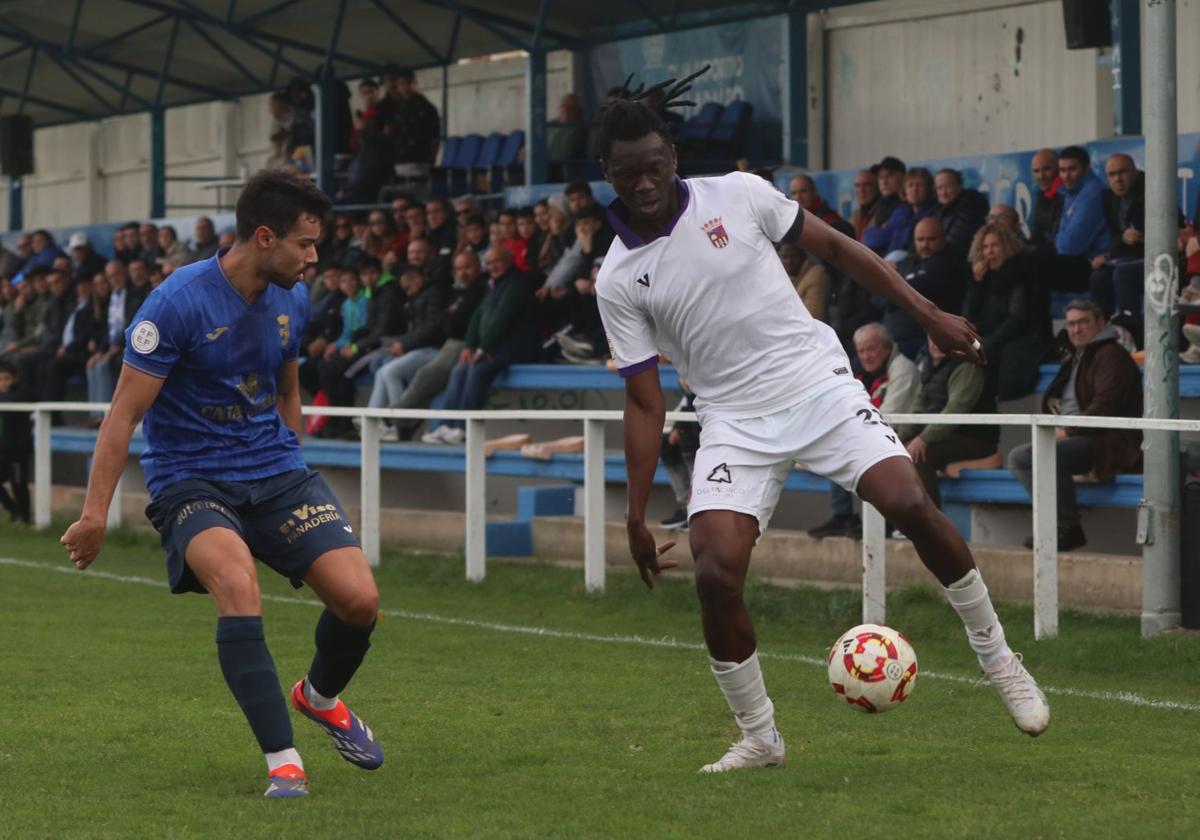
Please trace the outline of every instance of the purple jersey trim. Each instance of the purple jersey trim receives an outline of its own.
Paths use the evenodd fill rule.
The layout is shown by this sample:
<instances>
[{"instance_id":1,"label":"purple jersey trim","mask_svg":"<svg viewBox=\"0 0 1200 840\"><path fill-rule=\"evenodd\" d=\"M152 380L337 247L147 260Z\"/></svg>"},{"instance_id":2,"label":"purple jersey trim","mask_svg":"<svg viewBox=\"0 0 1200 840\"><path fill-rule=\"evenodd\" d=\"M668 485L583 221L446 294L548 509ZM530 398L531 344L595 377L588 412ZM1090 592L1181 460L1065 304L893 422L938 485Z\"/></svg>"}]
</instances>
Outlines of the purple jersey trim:
<instances>
[{"instance_id":1,"label":"purple jersey trim","mask_svg":"<svg viewBox=\"0 0 1200 840\"><path fill-rule=\"evenodd\" d=\"M657 354L642 361L626 367L617 369L619 374L623 378L628 378L634 376L657 366L658 362L658 356Z\"/></svg>"},{"instance_id":2,"label":"purple jersey trim","mask_svg":"<svg viewBox=\"0 0 1200 840\"><path fill-rule=\"evenodd\" d=\"M657 239L670 235L689 205L690 191L684 181L677 176L675 180L678 200L678 210L666 223L662 229L648 239L644 239L630 228L624 219L628 216L628 209L619 198L614 199L607 209L607 216L613 229L627 248L632 249L643 246Z\"/></svg>"}]
</instances>

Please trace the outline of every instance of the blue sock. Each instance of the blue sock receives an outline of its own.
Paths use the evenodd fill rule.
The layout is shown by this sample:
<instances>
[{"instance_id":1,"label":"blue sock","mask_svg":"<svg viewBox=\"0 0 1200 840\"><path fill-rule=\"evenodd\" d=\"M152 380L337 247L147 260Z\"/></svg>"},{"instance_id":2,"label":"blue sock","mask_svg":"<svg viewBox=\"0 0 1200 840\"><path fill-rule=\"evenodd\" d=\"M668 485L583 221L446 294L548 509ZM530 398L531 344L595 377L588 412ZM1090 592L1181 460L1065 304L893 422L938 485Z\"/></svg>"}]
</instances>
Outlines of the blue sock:
<instances>
[{"instance_id":1,"label":"blue sock","mask_svg":"<svg viewBox=\"0 0 1200 840\"><path fill-rule=\"evenodd\" d=\"M318 621L315 634L316 650L308 675L308 682L318 694L330 698L338 697L357 670L370 646L369 639L376 622L365 628L354 627L343 622L331 610L325 609Z\"/></svg>"},{"instance_id":2,"label":"blue sock","mask_svg":"<svg viewBox=\"0 0 1200 840\"><path fill-rule=\"evenodd\" d=\"M243 712L263 752L268 753L276 752L293 746L292 727L275 667L266 643L260 616L221 616L218 620L216 637L219 661L225 680Z\"/></svg>"}]
</instances>

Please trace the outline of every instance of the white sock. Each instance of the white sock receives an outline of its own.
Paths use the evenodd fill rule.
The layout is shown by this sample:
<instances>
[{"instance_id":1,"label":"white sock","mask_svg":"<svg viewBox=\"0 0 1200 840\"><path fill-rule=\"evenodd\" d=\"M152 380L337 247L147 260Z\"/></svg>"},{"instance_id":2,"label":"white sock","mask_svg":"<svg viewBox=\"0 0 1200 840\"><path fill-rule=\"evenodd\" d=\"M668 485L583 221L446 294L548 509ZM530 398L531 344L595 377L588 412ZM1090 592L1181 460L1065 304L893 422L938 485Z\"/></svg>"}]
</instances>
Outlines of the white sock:
<instances>
[{"instance_id":1,"label":"white sock","mask_svg":"<svg viewBox=\"0 0 1200 840\"><path fill-rule=\"evenodd\" d=\"M332 698L328 698L315 691L308 680L306 678L303 685L303 691L306 699L311 706L318 711L328 711L333 709L337 706L338 698L336 695Z\"/></svg>"},{"instance_id":2,"label":"white sock","mask_svg":"<svg viewBox=\"0 0 1200 840\"><path fill-rule=\"evenodd\" d=\"M988 665L1000 656L1011 652L1006 643L1004 631L992 604L986 587L978 570L973 568L968 574L945 589L946 597L964 623L969 643L983 665Z\"/></svg>"},{"instance_id":3,"label":"white sock","mask_svg":"<svg viewBox=\"0 0 1200 840\"><path fill-rule=\"evenodd\" d=\"M267 762L269 773L285 765L292 764L303 770L303 763L298 751L294 748L288 748L283 750L264 754Z\"/></svg>"},{"instance_id":4,"label":"white sock","mask_svg":"<svg viewBox=\"0 0 1200 840\"><path fill-rule=\"evenodd\" d=\"M759 661L755 650L743 663L723 662L710 658L711 669L743 734L770 736L775 726L773 715L773 703L767 695Z\"/></svg>"}]
</instances>

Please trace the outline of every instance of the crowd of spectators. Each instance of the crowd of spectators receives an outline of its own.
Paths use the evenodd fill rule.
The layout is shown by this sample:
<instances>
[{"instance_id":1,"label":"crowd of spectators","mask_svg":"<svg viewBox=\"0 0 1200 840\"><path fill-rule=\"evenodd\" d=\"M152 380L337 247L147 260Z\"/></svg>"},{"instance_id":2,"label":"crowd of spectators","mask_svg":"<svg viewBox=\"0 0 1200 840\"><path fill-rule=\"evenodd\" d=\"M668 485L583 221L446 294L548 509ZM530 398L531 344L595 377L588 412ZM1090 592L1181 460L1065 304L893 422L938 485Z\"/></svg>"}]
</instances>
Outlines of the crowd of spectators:
<instances>
[{"instance_id":1,"label":"crowd of spectators","mask_svg":"<svg viewBox=\"0 0 1200 840\"><path fill-rule=\"evenodd\" d=\"M801 174L791 181L791 194L804 208L857 239L894 265L904 279L943 310L964 315L978 329L987 367L945 357L913 318L884 299L871 296L829 267L790 244L780 247L780 258L809 312L835 329L875 405L884 413L994 413L998 400L1014 400L1034 393L1041 364L1057 362L1061 369L1042 401L1042 410L1065 415L1141 416L1140 382L1134 356L1142 340L1144 201L1143 176L1127 154L1112 154L1104 163L1107 187L1094 172L1087 150L1073 145L1062 150L1042 149L1032 157L1031 174L1037 190L1027 230L1012 206L991 205L979 191L966 187L963 173L946 167L933 174L889 156L855 176L853 213L844 220L818 195L813 179ZM1140 435L1133 431L1059 429L1059 547L1066 551L1086 543L1074 502L1074 484L1082 480L1108 480L1117 473L1141 471ZM932 498L938 500L937 474L965 466L1001 466L997 426L898 428ZM1195 227L1179 215L1180 260L1187 280L1180 304L1200 304L1200 248ZM834 488L831 519L808 532L815 537L862 534L849 494ZM1027 488L1031 480L1029 446L1008 453L1007 466ZM1200 317L1192 316L1183 333L1192 345L1180 355L1183 362L1200 363ZM1077 293L1065 313L1065 328L1054 334L1051 292Z\"/></svg>"},{"instance_id":2,"label":"crowd of spectators","mask_svg":"<svg viewBox=\"0 0 1200 840\"><path fill-rule=\"evenodd\" d=\"M318 246L320 264L311 279L313 314L303 341L300 380L317 405L350 405L355 401L359 381L371 374L370 407L425 408L442 392L445 408L483 408L492 383L510 364L559 361L603 364L607 346L594 292L596 271L614 235L587 182L570 183L563 193L530 207L502 209L489 215L471 196L419 202L405 195L394 198L388 208L362 213L337 213ZM326 437L355 437L354 425L332 419L311 423L311 432ZM429 443L461 443L462 429L456 424L443 424L421 435ZM421 429L418 423L387 423L382 438L388 441L413 439Z\"/></svg>"},{"instance_id":3,"label":"crowd of spectators","mask_svg":"<svg viewBox=\"0 0 1200 840\"><path fill-rule=\"evenodd\" d=\"M809 313L835 330L880 413L988 413L1001 401L1032 394L1041 364L1057 360L1065 367L1047 395L1045 408L1063 413L1140 414L1140 400L1125 396L1140 331L1144 218L1143 178L1130 157L1116 153L1105 162L1107 189L1093 172L1084 148L1037 152L1031 172L1037 191L1027 229L1011 206L992 205L954 169L909 168L893 155L856 174L851 218L841 217L806 174L793 177L789 193L805 210L875 251L939 308L968 317L979 331L988 366L943 357L914 318L791 243L780 246L779 257ZM586 181L532 206L488 212L471 196L422 202L404 194L369 212L336 212L318 246L319 264L307 274L313 311L303 339L300 380L315 405L353 405L363 381L371 381L370 407L423 408L443 393L446 408L481 409L493 382L510 364L536 362L603 363L607 344L595 297L595 278L614 233ZM186 242L170 225L130 222L113 232L111 260L99 254L82 231L69 236L64 250L45 229L20 235L14 252L0 248L0 374L9 383L5 393L31 399L62 400L71 382L86 382L88 401L107 402L120 367L125 331L148 293L181 265L212 257L233 238L202 216ZM411 75L399 71L385 79L385 96L369 78L359 85L365 105L353 123L352 145L361 168L380 170L404 158L428 162L436 151L436 112L413 88ZM938 472L958 462L1000 462L995 427L934 427L898 429L935 500ZM1062 432L1060 476L1106 477L1141 467L1136 447L1125 436ZM1181 221L1180 247L1189 280L1181 302L1200 303L1200 247L1194 227ZM815 537L861 533L850 494L834 491L832 520L810 531ZM694 431L678 427L664 437L664 453L683 488ZM1062 546L1073 547L1084 541L1066 484L1060 481ZM1051 291L1077 292L1062 333L1052 331ZM311 418L309 433L352 439L358 430L338 419ZM448 423L420 435L428 443L461 443L461 425ZM383 440L410 440L421 434L420 422L384 424ZM1008 466L1024 482L1028 477L1028 451L1010 452ZM1185 362L1200 362L1200 323L1184 331L1196 343L1181 355ZM302 107L289 100L289 118L278 103L282 128L303 123ZM579 103L565 99L560 119ZM1119 369L1117 351L1130 363Z\"/></svg>"}]
</instances>

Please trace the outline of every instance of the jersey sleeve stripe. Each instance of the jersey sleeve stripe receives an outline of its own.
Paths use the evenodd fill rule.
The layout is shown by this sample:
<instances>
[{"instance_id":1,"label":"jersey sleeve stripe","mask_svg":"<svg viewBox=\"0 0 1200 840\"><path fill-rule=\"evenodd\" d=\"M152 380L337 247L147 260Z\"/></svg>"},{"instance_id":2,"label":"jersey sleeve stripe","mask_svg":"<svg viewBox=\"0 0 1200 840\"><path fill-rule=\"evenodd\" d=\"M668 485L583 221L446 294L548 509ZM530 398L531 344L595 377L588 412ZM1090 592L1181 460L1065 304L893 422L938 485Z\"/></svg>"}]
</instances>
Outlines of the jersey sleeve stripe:
<instances>
[{"instance_id":1,"label":"jersey sleeve stripe","mask_svg":"<svg viewBox=\"0 0 1200 840\"><path fill-rule=\"evenodd\" d=\"M628 378L636 375L657 366L658 358L657 354L640 362L618 369L618 374L623 378Z\"/></svg>"},{"instance_id":2,"label":"jersey sleeve stripe","mask_svg":"<svg viewBox=\"0 0 1200 840\"><path fill-rule=\"evenodd\" d=\"M122 360L123 364L155 378L161 379L165 379L167 374L161 371L162 370L157 371L134 364L127 358Z\"/></svg>"}]
</instances>

